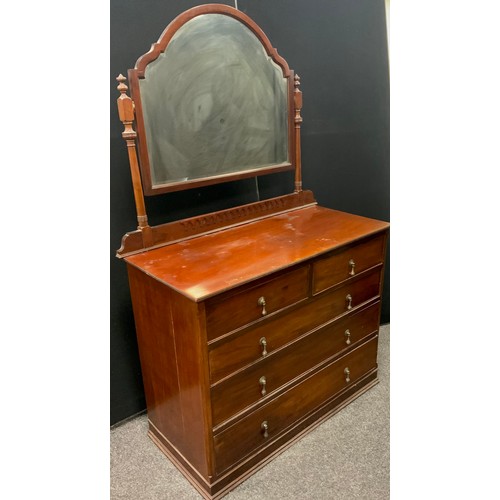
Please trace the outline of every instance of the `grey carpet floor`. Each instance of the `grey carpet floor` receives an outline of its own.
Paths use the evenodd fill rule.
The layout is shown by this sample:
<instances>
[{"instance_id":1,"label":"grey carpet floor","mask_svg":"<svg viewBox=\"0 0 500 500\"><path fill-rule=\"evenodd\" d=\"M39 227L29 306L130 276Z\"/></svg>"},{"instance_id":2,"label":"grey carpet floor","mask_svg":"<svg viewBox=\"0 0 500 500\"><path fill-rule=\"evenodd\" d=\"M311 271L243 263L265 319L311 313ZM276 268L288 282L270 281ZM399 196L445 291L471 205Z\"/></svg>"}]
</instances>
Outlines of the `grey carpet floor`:
<instances>
[{"instance_id":1,"label":"grey carpet floor","mask_svg":"<svg viewBox=\"0 0 500 500\"><path fill-rule=\"evenodd\" d=\"M240 485L226 496L225 500L279 500L284 499L331 500L389 500L389 324L380 328L378 364L380 383L335 415L330 418ZM160 500L171 499L200 500L200 496L147 436L147 415L142 415L111 430L111 500Z\"/></svg>"}]
</instances>

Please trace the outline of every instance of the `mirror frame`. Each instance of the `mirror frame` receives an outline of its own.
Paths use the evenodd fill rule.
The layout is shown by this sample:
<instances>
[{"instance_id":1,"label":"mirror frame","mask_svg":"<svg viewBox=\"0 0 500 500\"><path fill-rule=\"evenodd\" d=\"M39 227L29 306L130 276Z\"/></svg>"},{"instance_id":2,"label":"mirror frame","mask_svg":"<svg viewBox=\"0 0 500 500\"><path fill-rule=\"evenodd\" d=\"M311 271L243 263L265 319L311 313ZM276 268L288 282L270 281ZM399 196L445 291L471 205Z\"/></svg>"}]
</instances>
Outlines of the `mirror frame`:
<instances>
[{"instance_id":1,"label":"mirror frame","mask_svg":"<svg viewBox=\"0 0 500 500\"><path fill-rule=\"evenodd\" d=\"M186 11L173 20L165 29L156 43L152 44L150 50L138 59L134 68L128 71L128 77L131 95L135 106L135 120L137 136L137 144L143 191L148 196L199 187L296 169L297 162L295 129L294 120L294 75L287 63L278 53L262 30L247 15L232 7L220 4L209 4L195 7ZM178 30L191 19L204 14L221 14L229 16L244 24L257 38L263 46L267 54L281 69L288 86L288 162L273 165L182 181L175 181L167 183L153 185L146 136L143 111L142 107L139 80L144 79L147 66L158 58L167 48L169 43Z\"/></svg>"}]
</instances>

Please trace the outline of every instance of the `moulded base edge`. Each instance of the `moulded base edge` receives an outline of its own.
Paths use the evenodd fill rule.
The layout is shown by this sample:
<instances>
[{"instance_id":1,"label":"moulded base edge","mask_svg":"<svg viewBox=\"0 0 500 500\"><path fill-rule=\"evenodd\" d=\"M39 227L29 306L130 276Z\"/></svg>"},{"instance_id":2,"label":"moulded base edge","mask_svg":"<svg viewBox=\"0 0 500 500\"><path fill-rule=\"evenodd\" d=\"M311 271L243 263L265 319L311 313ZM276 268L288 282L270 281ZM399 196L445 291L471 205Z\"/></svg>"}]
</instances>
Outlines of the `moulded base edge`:
<instances>
[{"instance_id":1,"label":"moulded base edge","mask_svg":"<svg viewBox=\"0 0 500 500\"><path fill-rule=\"evenodd\" d=\"M321 406L307 415L278 437L266 447L259 450L209 484L184 458L169 442L167 438L150 422L148 435L152 440L203 497L208 500L216 500L223 497L253 474L318 426L378 383L377 368L366 375L355 384L326 402Z\"/></svg>"}]
</instances>

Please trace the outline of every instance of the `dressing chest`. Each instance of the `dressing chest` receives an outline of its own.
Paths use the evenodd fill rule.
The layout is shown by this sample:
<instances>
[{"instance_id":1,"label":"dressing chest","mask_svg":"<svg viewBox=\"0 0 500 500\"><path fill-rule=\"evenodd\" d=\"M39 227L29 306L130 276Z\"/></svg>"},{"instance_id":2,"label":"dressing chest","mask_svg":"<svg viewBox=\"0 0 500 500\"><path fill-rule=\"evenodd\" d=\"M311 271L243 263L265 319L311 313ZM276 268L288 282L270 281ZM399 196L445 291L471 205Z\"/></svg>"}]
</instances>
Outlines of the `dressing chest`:
<instances>
[{"instance_id":1,"label":"dressing chest","mask_svg":"<svg viewBox=\"0 0 500 500\"><path fill-rule=\"evenodd\" d=\"M219 498L307 432L377 383L377 343L388 223L319 207L310 191L301 190L300 134L302 98L297 78L258 26L242 12L224 5L213 4L190 9L173 21L128 75L131 97L124 79L120 74L118 108L127 141L139 228L125 235L117 255L127 264L147 405L150 437L206 499ZM294 174L294 193L158 226L149 226L143 197L287 170Z\"/></svg>"}]
</instances>

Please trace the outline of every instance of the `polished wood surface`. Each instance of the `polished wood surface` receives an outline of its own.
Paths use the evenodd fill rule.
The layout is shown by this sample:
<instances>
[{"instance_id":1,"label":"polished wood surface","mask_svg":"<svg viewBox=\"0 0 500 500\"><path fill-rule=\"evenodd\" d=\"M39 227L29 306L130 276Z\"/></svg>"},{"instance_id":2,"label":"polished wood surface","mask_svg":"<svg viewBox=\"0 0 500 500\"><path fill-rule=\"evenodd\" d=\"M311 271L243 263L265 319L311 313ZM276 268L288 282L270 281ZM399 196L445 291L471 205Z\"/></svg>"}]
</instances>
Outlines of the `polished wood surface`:
<instances>
[{"instance_id":1,"label":"polished wood surface","mask_svg":"<svg viewBox=\"0 0 500 500\"><path fill-rule=\"evenodd\" d=\"M181 451L183 455L205 478L211 475L211 443L206 429L212 427L208 392L204 389L209 386L208 363L206 352L206 337L198 319L198 306L137 270L129 266L129 277L146 397L149 418L159 430L167 430L171 444ZM199 359L199 363L193 363L193 359ZM184 336L182 332L190 332Z\"/></svg>"},{"instance_id":2,"label":"polished wood surface","mask_svg":"<svg viewBox=\"0 0 500 500\"><path fill-rule=\"evenodd\" d=\"M195 238L124 258L127 262L149 274L184 295L196 301L202 300L214 295L343 246L357 241L369 235L382 232L388 228L387 223L316 206L299 209L207 235L202 238ZM207 248L211 249L207 259Z\"/></svg>"},{"instance_id":3,"label":"polished wood surface","mask_svg":"<svg viewBox=\"0 0 500 500\"><path fill-rule=\"evenodd\" d=\"M377 337L375 337L303 381L279 397L272 400L265 405L226 430L214 437L216 457L216 469L220 472L241 460L255 449L266 445L288 427L336 393L342 389L355 382L369 371L377 367L376 359L377 355ZM268 438L265 437L261 426L264 421L268 423ZM350 368L350 379L347 383L344 372L346 368Z\"/></svg>"},{"instance_id":4,"label":"polished wood surface","mask_svg":"<svg viewBox=\"0 0 500 500\"><path fill-rule=\"evenodd\" d=\"M135 117L133 100L126 94L128 88L125 84L126 78L120 74L117 78L120 95L117 101L118 110L120 119L124 125L124 130L121 135L126 141L129 159L130 168L137 214L138 228L144 241L144 246L150 246L152 242L151 239L151 233L148 222L145 206L143 188L140 174L135 141L137 137L137 134L133 127L134 117Z\"/></svg>"},{"instance_id":5,"label":"polished wood surface","mask_svg":"<svg viewBox=\"0 0 500 500\"><path fill-rule=\"evenodd\" d=\"M354 344L368 335L377 331L379 318L378 303L374 303L369 307L349 316L345 316L341 321L332 321L314 331L283 349L270 355L263 357L256 363L219 383L212 387L213 424L216 426L235 414L251 405L264 400L272 399L276 390L325 361L343 353L349 346ZM346 344L345 330L349 330L349 344ZM260 383L263 376L266 381L265 387ZM264 388L266 393L261 394Z\"/></svg>"},{"instance_id":6,"label":"polished wood surface","mask_svg":"<svg viewBox=\"0 0 500 500\"><path fill-rule=\"evenodd\" d=\"M143 239L142 230L138 230L126 233L123 237L121 246L117 253L117 257L121 258L148 250L160 247L190 238L207 234L223 229L262 219L276 214L316 204L313 193L308 190L299 192L248 204L212 213L151 227L152 242L146 245Z\"/></svg>"},{"instance_id":7,"label":"polished wood surface","mask_svg":"<svg viewBox=\"0 0 500 500\"><path fill-rule=\"evenodd\" d=\"M295 192L300 192L302 189L301 155L301 142L300 138L301 128L301 124L303 120L301 116L302 102L302 92L299 87L300 85L300 78L296 73L294 76L294 86L293 99L295 111L294 121L295 137Z\"/></svg>"},{"instance_id":8,"label":"polished wood surface","mask_svg":"<svg viewBox=\"0 0 500 500\"><path fill-rule=\"evenodd\" d=\"M341 282L359 274L368 269L382 262L385 239L385 235L379 235L360 244L353 245L334 252L330 253L325 257L318 260L313 264L313 294L334 286Z\"/></svg>"},{"instance_id":9,"label":"polished wood surface","mask_svg":"<svg viewBox=\"0 0 500 500\"><path fill-rule=\"evenodd\" d=\"M301 266L255 285L242 287L207 300L205 304L207 328L207 338L211 340L240 327L260 319L267 319L284 308L307 298L309 294L309 266Z\"/></svg>"},{"instance_id":10,"label":"polished wood surface","mask_svg":"<svg viewBox=\"0 0 500 500\"><path fill-rule=\"evenodd\" d=\"M271 356L290 343L295 341L308 332L328 322L336 317L331 310L332 304L336 297L344 304L345 293L334 292L325 294L274 317L251 326L210 345L209 349L210 376L212 384L264 358L262 354L263 348L260 342L260 338L265 338L267 346L267 356ZM349 312L342 311L342 317ZM353 311L357 310L355 305Z\"/></svg>"},{"instance_id":11,"label":"polished wood surface","mask_svg":"<svg viewBox=\"0 0 500 500\"><path fill-rule=\"evenodd\" d=\"M263 350L260 339L265 337L268 355L281 347L294 340L304 333L315 328L331 319L356 310L380 295L380 267L348 283L314 302L308 302L294 312L290 311L282 317L272 318L263 318L255 327L244 330L243 334L231 335L211 350L209 355L211 375L211 380L215 382L223 378L253 362L261 359ZM345 299L348 294L352 296L351 309L347 308L349 304Z\"/></svg>"},{"instance_id":12,"label":"polished wood surface","mask_svg":"<svg viewBox=\"0 0 500 500\"><path fill-rule=\"evenodd\" d=\"M380 297L387 224L312 206L188 240L127 258L131 291L152 437L206 498L216 498L232 482L240 481L250 468L285 444L281 437L294 428L290 438L312 423L310 416L344 404L338 395L363 379L368 384L377 379L367 375L376 371L376 336L380 312ZM273 256L280 264L279 269L233 287L222 286L207 297L195 300L159 279L165 272L167 262L178 266L171 251L176 250L181 261L192 263L190 269L211 269L217 278L223 274L213 264L214 257L225 241L229 258L226 274L230 275L235 256L248 259L266 245L247 230L257 225L267 238L277 242ZM327 289L318 291L312 287L319 277L317 264L332 267ZM333 241L329 230L319 231L313 216L343 229ZM353 256L361 260L357 271L346 276L344 261ZM261 417L272 419L266 439L255 427ZM141 267L131 261L157 252L163 253ZM364 391L364 383L353 392L345 392L346 399ZM349 377L345 374L341 360L349 361ZM292 249L297 237L304 248ZM259 302L259 297L265 297L265 305ZM229 240L228 232L237 240ZM309 386L315 388L310 395Z\"/></svg>"},{"instance_id":13,"label":"polished wood surface","mask_svg":"<svg viewBox=\"0 0 500 500\"><path fill-rule=\"evenodd\" d=\"M127 258L151 429L154 439L207 498L216 498L227 485L222 478L238 481L231 471L240 470L242 475L257 464L252 457L262 456L261 448L269 448L269 455L275 451L274 442L282 444L281 437L292 425L299 433L301 421L308 422L309 415L335 399L339 405L338 394L376 370L376 336L380 312L380 296L387 224L313 206L292 211L291 223L289 213L278 215L148 252L178 251L178 258L197 263L192 269L212 269L216 276L220 271L213 267L213 256L224 242L229 247L226 254L248 258L260 247L258 238L250 238L249 228L259 225L269 239L276 232L274 259L289 263L272 272L234 287L225 286L197 301L157 278L165 272L167 255L157 256L142 268L130 262L147 254ZM290 246L283 250L284 234L298 234L301 244L311 254L297 262ZM306 224L314 214L343 228L334 242L329 240L330 232ZM322 265L333 268L326 289L318 291L314 289ZM344 261L353 256L360 260L357 271L346 275ZM254 427L272 419L263 438L262 429ZM225 233L235 233L233 245ZM349 363L349 376L345 374L345 362ZM287 238L288 245L294 245L294 238ZM192 258L193 248L201 253ZM259 302L260 297L265 297L265 304ZM247 235L242 245L242 232Z\"/></svg>"},{"instance_id":14,"label":"polished wood surface","mask_svg":"<svg viewBox=\"0 0 500 500\"><path fill-rule=\"evenodd\" d=\"M377 369L370 371L358 381L341 391L304 417L288 428L266 446L258 448L241 462L212 478L210 482L199 476L189 463L184 461L178 451L169 445L167 438L150 423L150 429L148 434L161 451L170 459L199 493L204 498L208 500L218 500L272 460L278 455L292 446L305 435L313 430L371 388L378 384Z\"/></svg>"},{"instance_id":15,"label":"polished wood surface","mask_svg":"<svg viewBox=\"0 0 500 500\"><path fill-rule=\"evenodd\" d=\"M171 365L172 361L176 359L175 342L175 334L170 321L171 313L170 308L172 291L155 280L149 278L138 270L132 267L128 267L130 289L132 301L144 387L149 418L158 428L178 428L179 423L182 419L182 410L177 369L175 365L170 368L168 377L163 377L161 372L163 367ZM183 434L179 432L172 435L172 444L181 448L184 441Z\"/></svg>"}]
</instances>

